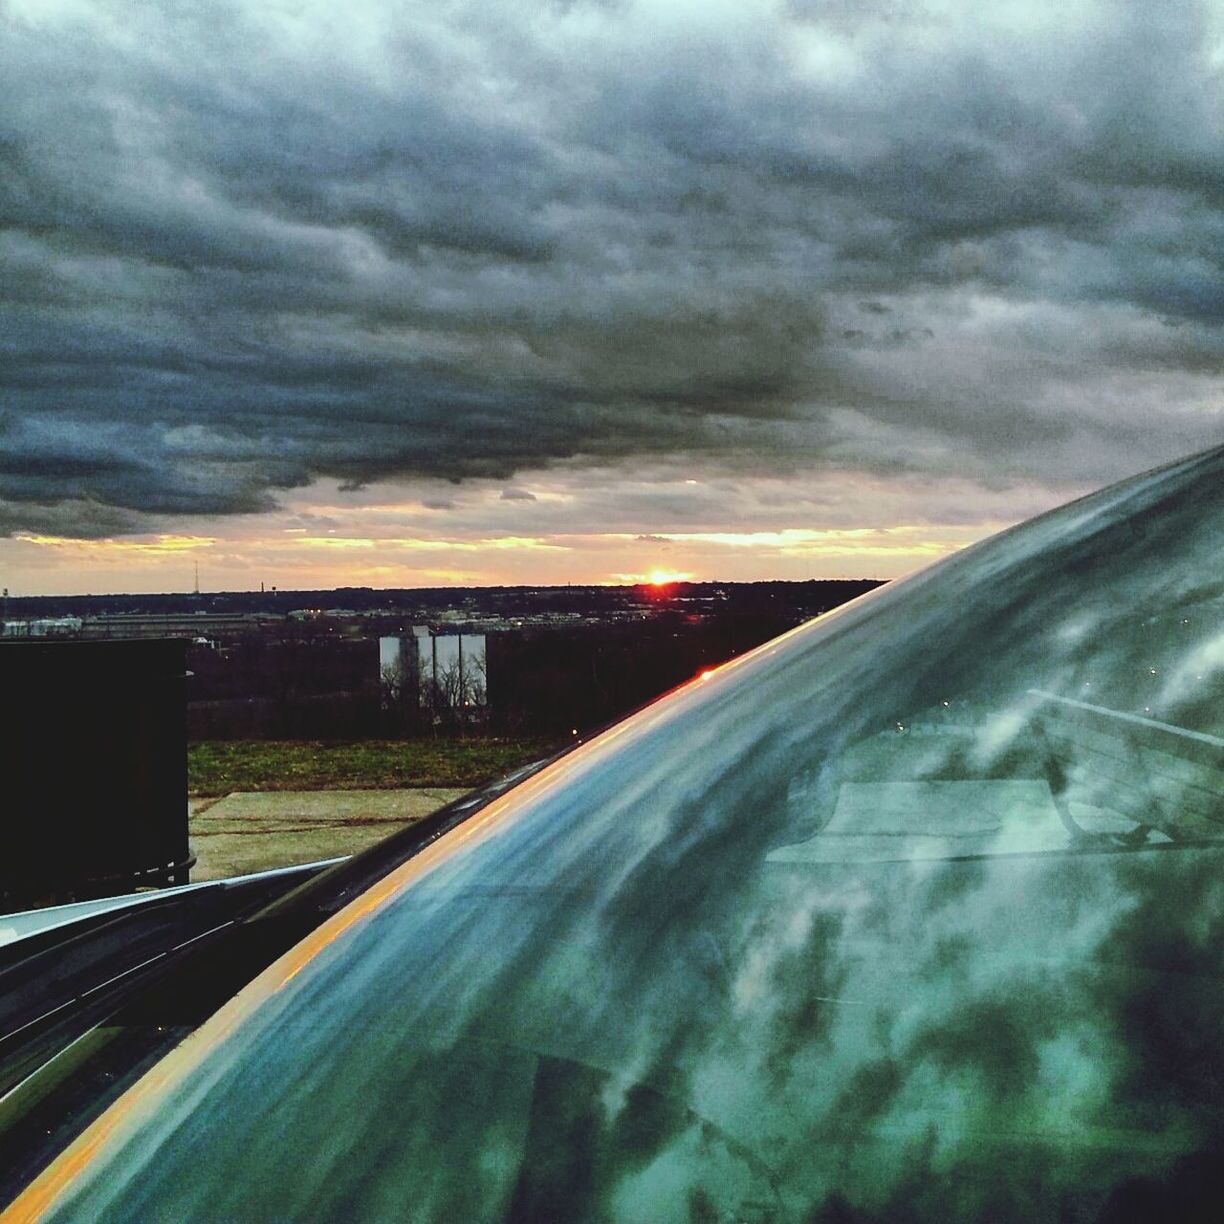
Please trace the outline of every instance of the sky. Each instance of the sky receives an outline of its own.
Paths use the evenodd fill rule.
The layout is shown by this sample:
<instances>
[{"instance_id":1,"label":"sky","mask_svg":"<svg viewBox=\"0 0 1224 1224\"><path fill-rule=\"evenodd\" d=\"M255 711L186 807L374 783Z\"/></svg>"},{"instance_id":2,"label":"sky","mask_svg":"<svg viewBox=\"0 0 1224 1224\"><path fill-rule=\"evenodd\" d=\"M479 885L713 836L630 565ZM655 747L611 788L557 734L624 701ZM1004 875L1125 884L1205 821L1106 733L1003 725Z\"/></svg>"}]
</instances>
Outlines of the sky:
<instances>
[{"instance_id":1,"label":"sky","mask_svg":"<svg viewBox=\"0 0 1224 1224\"><path fill-rule=\"evenodd\" d=\"M1092 488L1224 440L1224 3L1189 0L986 4L937 0L546 0L460 3L0 0L0 584L16 594L190 589L198 563L202 589L638 581L653 574L709 579L892 577Z\"/></svg>"}]
</instances>

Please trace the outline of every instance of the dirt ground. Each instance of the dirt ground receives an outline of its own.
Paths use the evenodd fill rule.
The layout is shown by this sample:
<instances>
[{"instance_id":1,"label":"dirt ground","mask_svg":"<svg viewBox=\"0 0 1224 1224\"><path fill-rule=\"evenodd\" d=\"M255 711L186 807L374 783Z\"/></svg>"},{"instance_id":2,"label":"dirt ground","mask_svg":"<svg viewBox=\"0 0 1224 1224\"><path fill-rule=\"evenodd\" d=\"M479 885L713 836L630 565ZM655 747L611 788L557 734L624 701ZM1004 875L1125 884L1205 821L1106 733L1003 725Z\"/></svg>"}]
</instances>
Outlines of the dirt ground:
<instances>
[{"instance_id":1,"label":"dirt ground","mask_svg":"<svg viewBox=\"0 0 1224 1224\"><path fill-rule=\"evenodd\" d=\"M191 799L188 804L190 843L198 861L190 874L193 883L347 855L359 851L467 793L461 789L415 788L395 790L237 792L218 799Z\"/></svg>"}]
</instances>

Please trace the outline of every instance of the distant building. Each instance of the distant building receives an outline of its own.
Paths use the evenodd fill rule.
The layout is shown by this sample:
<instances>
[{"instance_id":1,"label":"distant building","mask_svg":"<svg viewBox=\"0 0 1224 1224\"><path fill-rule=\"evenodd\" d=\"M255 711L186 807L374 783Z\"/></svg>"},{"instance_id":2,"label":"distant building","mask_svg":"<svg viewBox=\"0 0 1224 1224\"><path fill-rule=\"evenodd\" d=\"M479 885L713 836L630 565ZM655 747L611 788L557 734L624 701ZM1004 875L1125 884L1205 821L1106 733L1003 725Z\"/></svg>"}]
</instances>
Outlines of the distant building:
<instances>
[{"instance_id":1,"label":"distant building","mask_svg":"<svg viewBox=\"0 0 1224 1224\"><path fill-rule=\"evenodd\" d=\"M426 626L415 626L410 636L384 636L379 638L379 677L388 703L401 703L436 708L481 708L487 705L487 640L484 634L451 633L435 634Z\"/></svg>"},{"instance_id":2,"label":"distant building","mask_svg":"<svg viewBox=\"0 0 1224 1224\"><path fill-rule=\"evenodd\" d=\"M196 612L163 614L135 613L104 614L79 621L81 637L106 639L187 637L192 639L202 636L213 638L244 636L282 625L285 621L282 616L264 613L209 613L201 610Z\"/></svg>"},{"instance_id":3,"label":"distant building","mask_svg":"<svg viewBox=\"0 0 1224 1224\"><path fill-rule=\"evenodd\" d=\"M81 633L83 621L78 617L60 617L58 618L43 618L27 620L8 620L3 623L3 636L9 638L75 637Z\"/></svg>"}]
</instances>

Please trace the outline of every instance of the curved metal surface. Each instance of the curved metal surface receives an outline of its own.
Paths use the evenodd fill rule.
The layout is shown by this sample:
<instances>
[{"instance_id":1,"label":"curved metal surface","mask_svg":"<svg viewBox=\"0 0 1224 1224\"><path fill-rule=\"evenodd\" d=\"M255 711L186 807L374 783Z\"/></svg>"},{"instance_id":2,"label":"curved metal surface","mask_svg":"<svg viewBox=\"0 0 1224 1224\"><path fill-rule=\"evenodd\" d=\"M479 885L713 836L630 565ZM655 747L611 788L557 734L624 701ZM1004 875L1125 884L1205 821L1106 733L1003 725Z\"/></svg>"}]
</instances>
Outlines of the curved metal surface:
<instances>
[{"instance_id":1,"label":"curved metal surface","mask_svg":"<svg viewBox=\"0 0 1224 1224\"><path fill-rule=\"evenodd\" d=\"M147 1075L18 1198L4 1219L942 1219L1122 1218L1140 1202L1156 1210L1215 1201L1223 1142L1224 802L1215 743L1224 733L1224 449L1146 475L1019 527L816 621L664 699L550 766L422 847L295 946ZM1153 739L1135 739L1136 719L1159 725Z\"/></svg>"}]
</instances>

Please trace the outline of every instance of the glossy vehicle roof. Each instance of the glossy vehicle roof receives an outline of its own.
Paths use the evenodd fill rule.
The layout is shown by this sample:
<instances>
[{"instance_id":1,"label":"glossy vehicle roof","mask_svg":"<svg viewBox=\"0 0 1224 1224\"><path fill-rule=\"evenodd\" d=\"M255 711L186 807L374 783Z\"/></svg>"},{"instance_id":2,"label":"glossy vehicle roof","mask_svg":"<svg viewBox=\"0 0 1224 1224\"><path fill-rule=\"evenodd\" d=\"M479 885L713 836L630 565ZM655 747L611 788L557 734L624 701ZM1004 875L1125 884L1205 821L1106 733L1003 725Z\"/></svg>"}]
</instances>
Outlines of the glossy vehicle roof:
<instances>
[{"instance_id":1,"label":"glossy vehicle roof","mask_svg":"<svg viewBox=\"0 0 1224 1224\"><path fill-rule=\"evenodd\" d=\"M1119 1219L1219 1202L1224 1135L1224 799L1224 448L1127 482L1021 526L831 613L663 699L509 791L384 876L262 974L124 1096L12 1205L10 1219L833 1220Z\"/></svg>"}]
</instances>

